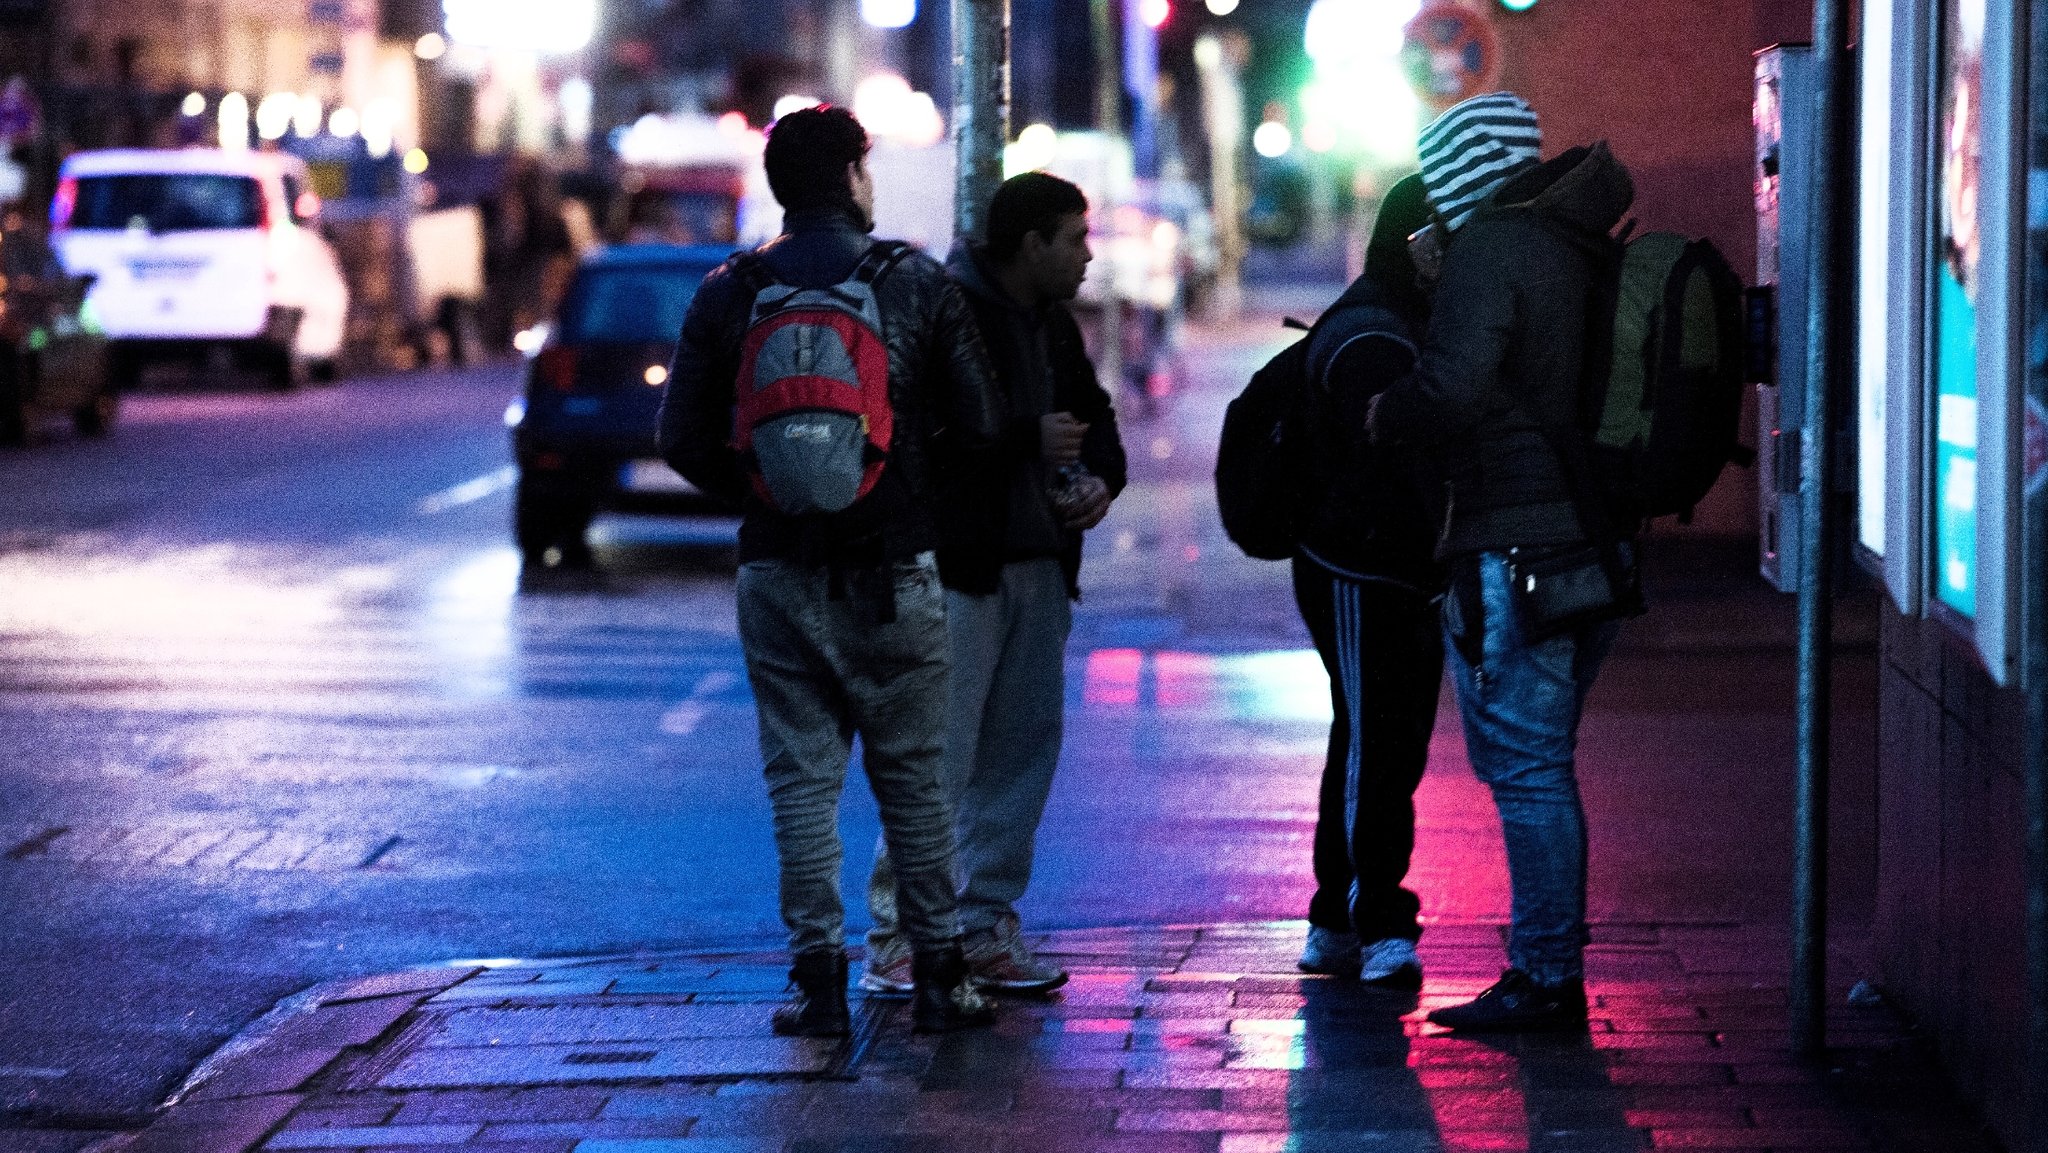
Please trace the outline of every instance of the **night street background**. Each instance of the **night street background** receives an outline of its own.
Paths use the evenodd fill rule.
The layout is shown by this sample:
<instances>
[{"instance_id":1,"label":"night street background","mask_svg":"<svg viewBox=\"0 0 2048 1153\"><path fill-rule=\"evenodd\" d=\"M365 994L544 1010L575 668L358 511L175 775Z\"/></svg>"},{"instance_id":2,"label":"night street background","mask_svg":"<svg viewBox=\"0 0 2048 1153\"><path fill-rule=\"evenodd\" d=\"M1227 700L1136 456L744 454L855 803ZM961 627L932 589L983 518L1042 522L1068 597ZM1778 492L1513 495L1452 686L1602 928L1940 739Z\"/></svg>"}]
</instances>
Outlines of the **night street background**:
<instances>
[{"instance_id":1,"label":"night street background","mask_svg":"<svg viewBox=\"0 0 2048 1153\"><path fill-rule=\"evenodd\" d=\"M650 947L777 946L772 839L732 608L733 521L601 520L596 580L522 580L507 529L511 474L501 413L517 388L517 364L368 377L279 397L237 384L159 378L105 442L57 438L0 457L0 908L0 1126L134 1127L200 1059L278 1002L315 981L461 958L601 953ZM1222 403L1283 339L1278 310L1302 312L1335 287L1262 298L1244 321L1189 332L1179 389L1149 407L1120 398L1134 483L1090 541L1068 671L1069 735L1023 917L1035 929L1301 917L1327 706L1323 673L1294 614L1285 565L1246 561L1222 537L1209 491ZM1652 543L1650 577L1661 610L1634 624L1595 694L1580 765L1592 818L1594 919L1781 923L1789 872L1792 681L1790 606L1743 575L1741 552ZM1413 882L1437 923L1504 920L1507 891L1492 803L1471 778L1448 695L1420 804L1423 826ZM1843 659L1837 854L1868 875L1871 661L1866 648ZM847 888L854 908L875 832L872 802L855 774L846 795ZM1868 919L1868 897L1851 886L1835 904L1845 922ZM1784 766L1736 779L1702 769L1728 763Z\"/></svg>"}]
</instances>

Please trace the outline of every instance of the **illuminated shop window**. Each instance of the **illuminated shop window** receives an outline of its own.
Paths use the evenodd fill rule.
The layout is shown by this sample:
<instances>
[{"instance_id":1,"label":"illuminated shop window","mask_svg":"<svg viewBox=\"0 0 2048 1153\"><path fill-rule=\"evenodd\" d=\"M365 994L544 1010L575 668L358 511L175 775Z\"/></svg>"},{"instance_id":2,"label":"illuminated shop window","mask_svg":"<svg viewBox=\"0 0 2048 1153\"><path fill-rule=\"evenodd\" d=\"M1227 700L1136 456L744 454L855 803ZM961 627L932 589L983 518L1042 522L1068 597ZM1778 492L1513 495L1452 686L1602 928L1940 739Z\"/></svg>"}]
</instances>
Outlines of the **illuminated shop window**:
<instances>
[{"instance_id":1,"label":"illuminated shop window","mask_svg":"<svg viewBox=\"0 0 2048 1153\"><path fill-rule=\"evenodd\" d=\"M1977 310L1981 245L1979 204L1986 0L1948 0L1942 6L1940 65L1939 235L1935 251L1934 366L1936 398L1933 461L1933 588L1940 602L1967 616L1977 615L1978 402Z\"/></svg>"}]
</instances>

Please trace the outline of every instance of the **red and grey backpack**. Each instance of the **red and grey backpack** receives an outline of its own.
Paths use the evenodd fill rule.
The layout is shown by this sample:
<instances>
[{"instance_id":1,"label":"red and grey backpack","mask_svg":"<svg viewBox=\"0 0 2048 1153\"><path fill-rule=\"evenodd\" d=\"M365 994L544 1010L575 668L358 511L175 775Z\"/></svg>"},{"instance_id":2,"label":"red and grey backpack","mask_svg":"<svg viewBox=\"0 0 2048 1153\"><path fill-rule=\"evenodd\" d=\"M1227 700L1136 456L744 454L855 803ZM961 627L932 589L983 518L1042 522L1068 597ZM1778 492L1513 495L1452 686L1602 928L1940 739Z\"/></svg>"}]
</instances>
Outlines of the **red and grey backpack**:
<instances>
[{"instance_id":1,"label":"red and grey backpack","mask_svg":"<svg viewBox=\"0 0 2048 1153\"><path fill-rule=\"evenodd\" d=\"M889 394L889 365L876 285L910 249L900 241L874 244L845 281L820 289L779 284L759 257L742 257L735 271L755 293L737 376L734 443L757 495L777 510L790 515L840 512L874 489L888 458L894 423Z\"/></svg>"}]
</instances>

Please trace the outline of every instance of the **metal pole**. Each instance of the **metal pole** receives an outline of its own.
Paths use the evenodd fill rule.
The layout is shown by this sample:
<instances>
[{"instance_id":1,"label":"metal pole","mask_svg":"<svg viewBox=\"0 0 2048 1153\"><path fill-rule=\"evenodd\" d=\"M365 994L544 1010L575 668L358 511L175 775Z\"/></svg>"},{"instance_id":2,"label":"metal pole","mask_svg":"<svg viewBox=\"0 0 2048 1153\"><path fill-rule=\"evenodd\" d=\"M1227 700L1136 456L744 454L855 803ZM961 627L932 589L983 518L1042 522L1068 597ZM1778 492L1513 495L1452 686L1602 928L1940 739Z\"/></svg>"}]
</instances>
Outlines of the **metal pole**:
<instances>
[{"instance_id":1,"label":"metal pole","mask_svg":"<svg viewBox=\"0 0 2048 1153\"><path fill-rule=\"evenodd\" d=\"M1090 0L1091 31L1096 63L1096 121L1103 145L1104 198L1113 198L1114 166L1111 162L1111 146L1121 133L1122 114L1121 53L1112 6L1117 0ZM1104 254L1100 338L1096 360L1097 374L1113 397L1119 394L1124 381L1122 303L1117 294L1117 273L1114 247ZM1114 238L1114 203L1093 205L1097 218L1110 226L1106 233Z\"/></svg>"},{"instance_id":2,"label":"metal pole","mask_svg":"<svg viewBox=\"0 0 2048 1153\"><path fill-rule=\"evenodd\" d=\"M1791 1033L1795 1052L1816 1056L1825 1046L1827 952L1828 830L1833 569L1833 386L1838 364L1839 191L1834 177L1847 140L1843 130L1847 91L1847 32L1842 0L1816 0L1814 11L1814 134L1807 330L1807 365L1801 445L1801 520L1798 649L1798 707L1793 951L1790 990Z\"/></svg>"},{"instance_id":3,"label":"metal pole","mask_svg":"<svg viewBox=\"0 0 2048 1153\"><path fill-rule=\"evenodd\" d=\"M2048 1153L2048 485L2040 475L2025 475L2022 496L2022 548L2021 643L2026 720L2024 783L2026 810L2025 882L2027 929L2027 1092L2024 1142L2031 1153ZM2031 138L2026 155L2037 156L2048 135L2048 93L2037 85L2048 76L2048 23L2041 0L2017 9L2027 17L2027 68L2032 84L2023 78L2017 87L2028 94L2030 113L2025 128ZM2048 316L2048 230L2035 223L2027 238L2026 322L2031 330ZM2025 387L2026 425L2048 420L2048 365L2030 357Z\"/></svg>"},{"instance_id":4,"label":"metal pole","mask_svg":"<svg viewBox=\"0 0 2048 1153\"><path fill-rule=\"evenodd\" d=\"M989 204L1003 177L1003 150L1009 136L1010 84L1009 32L1010 10L1008 0L951 0L954 51L954 138L956 150L955 233L961 239L982 238Z\"/></svg>"}]
</instances>

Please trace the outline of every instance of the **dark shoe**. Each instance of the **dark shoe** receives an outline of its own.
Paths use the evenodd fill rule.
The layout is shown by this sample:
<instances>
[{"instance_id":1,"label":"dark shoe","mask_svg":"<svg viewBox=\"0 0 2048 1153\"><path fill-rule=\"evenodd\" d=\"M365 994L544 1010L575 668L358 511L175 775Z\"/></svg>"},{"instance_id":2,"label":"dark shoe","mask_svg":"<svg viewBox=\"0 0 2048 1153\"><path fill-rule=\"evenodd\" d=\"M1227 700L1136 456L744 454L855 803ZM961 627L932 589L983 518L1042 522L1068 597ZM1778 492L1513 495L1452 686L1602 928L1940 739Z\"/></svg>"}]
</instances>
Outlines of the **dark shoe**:
<instances>
[{"instance_id":1,"label":"dark shoe","mask_svg":"<svg viewBox=\"0 0 2048 1153\"><path fill-rule=\"evenodd\" d=\"M912 1014L913 1031L918 1033L947 1032L958 1029L994 1024L996 1013L993 1003L975 987L962 948L957 943L937 950L914 951L912 962L913 991Z\"/></svg>"},{"instance_id":2,"label":"dark shoe","mask_svg":"<svg viewBox=\"0 0 2048 1153\"><path fill-rule=\"evenodd\" d=\"M1431 1011L1428 1021L1452 1030L1475 1032L1563 1032L1587 1030L1587 1004L1582 980L1574 979L1552 986L1541 985L1519 969L1508 969L1501 979L1470 1002Z\"/></svg>"},{"instance_id":3,"label":"dark shoe","mask_svg":"<svg viewBox=\"0 0 2048 1153\"><path fill-rule=\"evenodd\" d=\"M790 981L797 995L772 1013L772 1028L777 1035L815 1037L845 1036L850 1030L850 1017L846 998L848 963L844 950L827 948L806 951L797 955L790 971Z\"/></svg>"}]
</instances>

